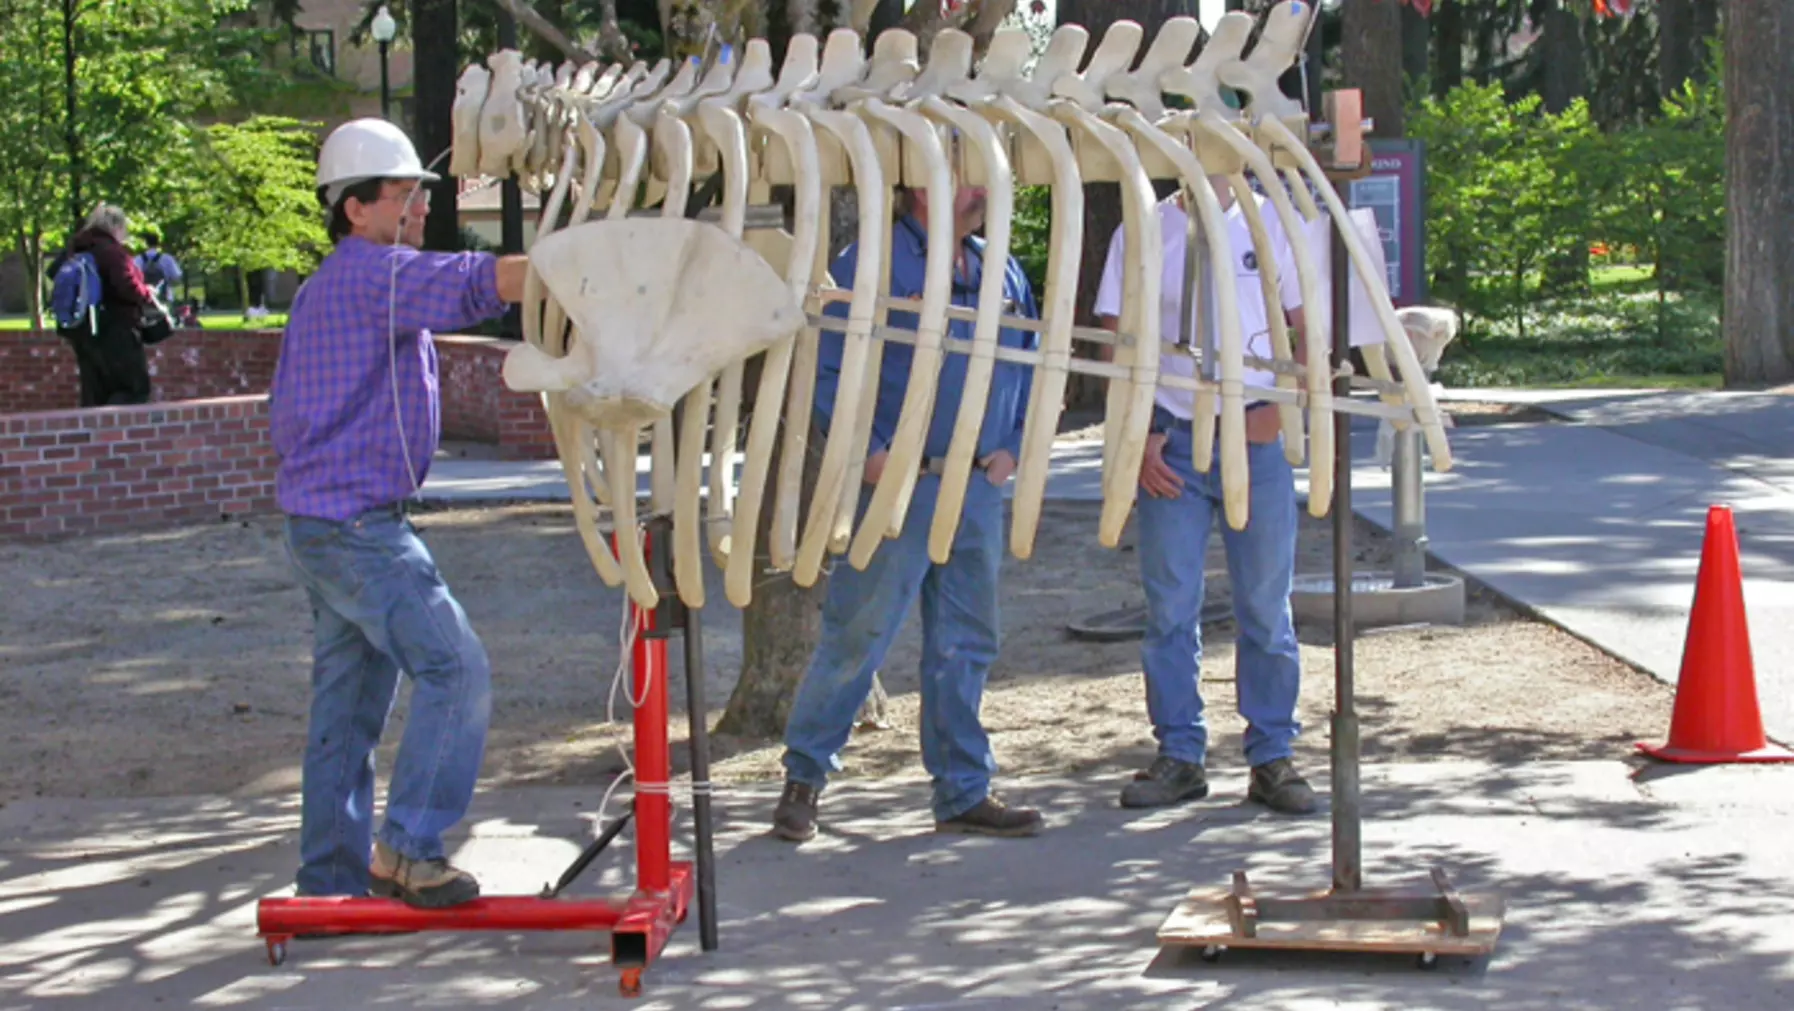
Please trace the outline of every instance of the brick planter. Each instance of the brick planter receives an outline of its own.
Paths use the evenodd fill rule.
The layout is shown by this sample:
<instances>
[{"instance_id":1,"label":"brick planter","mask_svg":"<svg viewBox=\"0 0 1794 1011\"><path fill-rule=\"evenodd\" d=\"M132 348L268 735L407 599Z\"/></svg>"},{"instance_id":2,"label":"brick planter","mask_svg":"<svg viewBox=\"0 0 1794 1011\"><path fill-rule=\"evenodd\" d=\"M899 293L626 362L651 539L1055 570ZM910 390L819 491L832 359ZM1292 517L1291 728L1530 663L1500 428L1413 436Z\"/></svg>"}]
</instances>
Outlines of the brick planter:
<instances>
[{"instance_id":1,"label":"brick planter","mask_svg":"<svg viewBox=\"0 0 1794 1011\"><path fill-rule=\"evenodd\" d=\"M502 359L513 343L490 337L437 336L444 439L480 442L498 446L504 456L516 459L552 459L555 455L552 437L539 396L512 392L502 384ZM281 331L205 331L184 331L148 350L154 402L162 403L266 393L270 387L280 349ZM78 375L72 349L52 331L0 331L0 414L75 409L79 403Z\"/></svg>"},{"instance_id":2,"label":"brick planter","mask_svg":"<svg viewBox=\"0 0 1794 1011\"><path fill-rule=\"evenodd\" d=\"M0 415L0 539L45 538L71 534L138 530L273 510L275 459L268 439L267 396L261 395L170 404Z\"/></svg>"},{"instance_id":3,"label":"brick planter","mask_svg":"<svg viewBox=\"0 0 1794 1011\"><path fill-rule=\"evenodd\" d=\"M78 376L72 349L53 332L0 331L0 539L41 538L93 532L139 530L273 510L274 455L269 437L267 392L278 360L280 331L185 331L148 350L154 402L143 406L78 409ZM505 389L501 376L502 360L512 343L492 338L438 336L444 439L489 443L513 459L552 459L556 452L540 398Z\"/></svg>"}]
</instances>

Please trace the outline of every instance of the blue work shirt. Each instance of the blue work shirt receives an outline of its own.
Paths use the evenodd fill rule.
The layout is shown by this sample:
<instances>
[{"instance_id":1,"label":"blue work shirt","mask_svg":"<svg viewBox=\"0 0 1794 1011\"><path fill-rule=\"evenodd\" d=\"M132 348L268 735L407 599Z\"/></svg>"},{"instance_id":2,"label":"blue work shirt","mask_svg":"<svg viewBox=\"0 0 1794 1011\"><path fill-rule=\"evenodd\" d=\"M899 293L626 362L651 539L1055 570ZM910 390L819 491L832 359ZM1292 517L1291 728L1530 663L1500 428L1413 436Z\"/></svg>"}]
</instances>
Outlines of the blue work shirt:
<instances>
[{"instance_id":1,"label":"blue work shirt","mask_svg":"<svg viewBox=\"0 0 1794 1011\"><path fill-rule=\"evenodd\" d=\"M1001 448L1019 460L1033 367L999 360L995 365L975 456L980 461ZM888 448L896 433L915 349L909 344L885 343L868 452L868 457ZM945 458L959 413L968 360L964 353L945 354L924 451L926 458ZM925 285L926 233L921 223L907 215L893 224L890 285L892 297L920 298ZM826 432L829 428L839 382L844 346L844 334L825 329L820 334L815 410L817 423ZM951 304L975 308L983 279L984 241L970 236L965 241L968 277L955 272ZM1019 262L1011 256L1005 268L1004 314L1039 318L1030 285ZM835 261L830 270L836 286L850 289L854 283L858 248L851 244ZM999 330L999 344L1013 348L1038 349L1040 337L1036 332L1006 327ZM971 341L976 326L972 321L948 320L946 336ZM891 312L887 318L890 327L915 330L919 319L914 312ZM837 301L824 309L827 315L845 319L850 305Z\"/></svg>"}]
</instances>

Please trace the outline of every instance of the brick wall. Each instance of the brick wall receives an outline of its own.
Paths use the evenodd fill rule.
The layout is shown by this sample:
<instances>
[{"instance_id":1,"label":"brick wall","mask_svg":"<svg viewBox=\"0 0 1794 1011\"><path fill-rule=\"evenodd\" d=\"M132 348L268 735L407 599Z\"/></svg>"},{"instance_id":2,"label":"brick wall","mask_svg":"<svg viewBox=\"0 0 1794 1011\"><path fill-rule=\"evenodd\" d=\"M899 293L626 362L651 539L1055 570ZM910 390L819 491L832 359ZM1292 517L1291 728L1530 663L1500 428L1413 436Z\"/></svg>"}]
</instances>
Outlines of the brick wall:
<instances>
[{"instance_id":1,"label":"brick wall","mask_svg":"<svg viewBox=\"0 0 1794 1011\"><path fill-rule=\"evenodd\" d=\"M268 438L267 397L261 395L192 401L185 403L0 415L0 539L43 538L71 534L144 529L272 510L275 460Z\"/></svg>"},{"instance_id":2,"label":"brick wall","mask_svg":"<svg viewBox=\"0 0 1794 1011\"><path fill-rule=\"evenodd\" d=\"M154 402L169 402L266 393L279 355L280 331L182 331L164 342L146 349ZM79 406L79 380L74 356L66 341L51 331L0 331L0 413L72 409Z\"/></svg>"},{"instance_id":3,"label":"brick wall","mask_svg":"<svg viewBox=\"0 0 1794 1011\"><path fill-rule=\"evenodd\" d=\"M438 336L445 438L496 444L508 458L551 459L556 453L539 397L510 391L501 382L502 360L512 343L494 338ZM148 350L154 402L163 403L264 393L269 389L280 349L280 331L184 331ZM0 415L22 412L73 409L79 404L77 371L72 351L54 332L0 331Z\"/></svg>"},{"instance_id":4,"label":"brick wall","mask_svg":"<svg viewBox=\"0 0 1794 1011\"><path fill-rule=\"evenodd\" d=\"M553 459L557 454L540 395L513 392L502 381L502 362L513 342L489 337L446 336L437 338L440 377L443 392L442 421L445 437L496 444L507 457L518 459Z\"/></svg>"}]
</instances>

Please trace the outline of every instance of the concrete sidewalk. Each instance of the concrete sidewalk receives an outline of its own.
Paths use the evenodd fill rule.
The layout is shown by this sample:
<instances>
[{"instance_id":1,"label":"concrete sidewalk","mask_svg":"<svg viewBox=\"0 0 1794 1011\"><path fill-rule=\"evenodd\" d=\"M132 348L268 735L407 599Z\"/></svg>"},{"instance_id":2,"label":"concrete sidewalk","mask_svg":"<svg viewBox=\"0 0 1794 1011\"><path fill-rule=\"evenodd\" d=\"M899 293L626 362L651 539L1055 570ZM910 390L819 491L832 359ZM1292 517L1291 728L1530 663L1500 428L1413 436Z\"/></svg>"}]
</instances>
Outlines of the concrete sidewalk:
<instances>
[{"instance_id":1,"label":"concrete sidewalk","mask_svg":"<svg viewBox=\"0 0 1794 1011\"><path fill-rule=\"evenodd\" d=\"M699 953L695 915L680 927L637 1001L619 999L605 934L425 934L293 943L287 964L272 968L254 931L255 902L288 886L296 847L294 802L196 798L25 801L0 810L0 1007L97 1011L170 1007L337 1010L385 1007L563 1009L1063 1009L1317 1008L1542 1011L1649 1008L1778 1009L1794 1003L1794 769L1710 769L1640 781L1619 761L1501 766L1457 761L1366 768L1365 882L1424 885L1429 868L1442 865L1464 891L1498 891L1507 901L1507 924L1491 959L1444 958L1432 973L1405 957L1228 951L1217 965L1157 944L1156 929L1191 887L1224 886L1232 870L1247 869L1262 894L1325 888L1330 866L1327 818L1283 819L1241 804L1243 776L1219 774L1210 800L1163 811L1124 811L1113 804L1120 776L1006 782L1015 798L1044 807L1051 827L1038 839L994 840L932 834L923 783L840 784L824 800L824 834L799 848L764 834L776 786L728 787L718 796L720 951ZM531 894L556 877L584 844L602 783L584 789L509 790L480 796L454 855L481 875L488 894ZM627 890L633 873L628 831L572 891L588 897Z\"/></svg>"},{"instance_id":2,"label":"concrete sidewalk","mask_svg":"<svg viewBox=\"0 0 1794 1011\"><path fill-rule=\"evenodd\" d=\"M1730 505L1737 525L1760 704L1770 737L1794 744L1794 398L1713 392L1604 394L1459 389L1455 399L1530 403L1560 416L1560 421L1453 429L1454 471L1426 474L1426 524L1430 553L1591 642L1673 684L1677 681L1710 504ZM1383 526L1392 523L1388 471L1362 464L1354 469L1354 511ZM1355 431L1355 457L1368 462L1374 448L1374 425Z\"/></svg>"}]
</instances>

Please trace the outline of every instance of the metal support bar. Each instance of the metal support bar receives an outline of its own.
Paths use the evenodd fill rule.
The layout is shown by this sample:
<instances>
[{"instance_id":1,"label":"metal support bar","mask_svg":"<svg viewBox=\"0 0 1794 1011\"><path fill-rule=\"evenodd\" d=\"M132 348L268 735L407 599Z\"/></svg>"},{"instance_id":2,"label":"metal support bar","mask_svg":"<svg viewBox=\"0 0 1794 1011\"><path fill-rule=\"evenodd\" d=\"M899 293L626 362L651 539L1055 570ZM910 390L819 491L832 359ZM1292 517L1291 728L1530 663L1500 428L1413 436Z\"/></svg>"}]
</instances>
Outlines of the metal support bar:
<instances>
[{"instance_id":1,"label":"metal support bar","mask_svg":"<svg viewBox=\"0 0 1794 1011\"><path fill-rule=\"evenodd\" d=\"M682 606L683 654L690 728L691 773L694 786L693 811L697 895L701 949L707 952L716 950L718 946L712 798L708 788L710 777L710 743L708 735L701 620L700 610Z\"/></svg>"},{"instance_id":2,"label":"metal support bar","mask_svg":"<svg viewBox=\"0 0 1794 1011\"><path fill-rule=\"evenodd\" d=\"M1354 375L1336 376L1334 410L1359 416L1410 422L1414 420L1413 410L1404 406L1391 406L1379 400L1354 399L1338 394L1338 381L1343 380L1352 389L1395 388L1395 384L1385 384ZM1074 374L1113 379L1128 379L1134 376L1134 367L1084 358L1072 358L1067 370ZM1310 403L1305 389L1292 390L1246 382L1243 387L1253 399L1276 403L1290 403L1304 408ZM1042 352L1006 346L997 346L991 353L994 360L1044 368ZM1218 384L1192 377L1160 372L1156 378L1157 385L1164 388L1194 391L1218 390ZM873 328L873 338L888 343L914 345L918 338L916 331L880 325ZM975 341L943 335L939 342L944 353L971 355ZM839 333L845 325L838 317L810 315L810 323ZM1287 371L1300 376L1299 367L1290 368L1287 363L1277 363L1276 371ZM1264 360L1248 357L1245 363L1270 367ZM1182 354L1184 349L1168 345L1165 354Z\"/></svg>"},{"instance_id":3,"label":"metal support bar","mask_svg":"<svg viewBox=\"0 0 1794 1011\"><path fill-rule=\"evenodd\" d=\"M718 948L716 913L713 816L712 799L708 791L710 768L710 743L708 735L700 612L687 607L678 596L674 573L672 516L662 513L647 520L648 542L654 549L649 556L651 575L660 596L651 627L640 630L639 637L658 642L663 660L661 669L664 677L666 640L676 633L682 637L690 738L696 883L701 947L706 952ZM678 409L679 424L684 424L682 403Z\"/></svg>"},{"instance_id":4,"label":"metal support bar","mask_svg":"<svg viewBox=\"0 0 1794 1011\"><path fill-rule=\"evenodd\" d=\"M1352 447L1350 414L1335 413L1334 500L1332 504L1336 707L1332 715L1331 745L1333 880L1334 892L1351 892L1362 888L1359 762L1359 726L1355 709L1352 526ZM1338 374L1350 356L1349 338L1350 267L1341 228L1349 223L1332 222L1332 354L1335 396L1344 399L1350 392L1349 380Z\"/></svg>"},{"instance_id":5,"label":"metal support bar","mask_svg":"<svg viewBox=\"0 0 1794 1011\"><path fill-rule=\"evenodd\" d=\"M600 834L593 842L589 844L563 874L554 885L545 887L540 897L546 899L556 898L581 875L594 860L605 850L632 818L634 808L628 808L608 826Z\"/></svg>"},{"instance_id":6,"label":"metal support bar","mask_svg":"<svg viewBox=\"0 0 1794 1011\"><path fill-rule=\"evenodd\" d=\"M1395 431L1392 459L1394 569L1394 585L1398 588L1416 588L1423 585L1425 577L1425 559L1428 541L1425 526L1421 433L1418 426L1410 425Z\"/></svg>"},{"instance_id":7,"label":"metal support bar","mask_svg":"<svg viewBox=\"0 0 1794 1011\"><path fill-rule=\"evenodd\" d=\"M747 231L783 229L785 225L783 206L776 204L748 205L745 209L743 229ZM721 222L724 210L720 205L710 205L688 212L687 217L694 220L715 224ZM634 208L626 213L625 217L649 219L662 217L663 213L659 207Z\"/></svg>"},{"instance_id":8,"label":"metal support bar","mask_svg":"<svg viewBox=\"0 0 1794 1011\"><path fill-rule=\"evenodd\" d=\"M1259 927L1279 923L1309 923L1327 921L1402 921L1439 923L1453 938L1470 936L1469 908L1440 867L1430 872L1436 892L1386 890L1360 890L1303 898L1262 897L1254 894L1244 872L1235 871L1227 902L1231 929L1241 938L1259 937Z\"/></svg>"},{"instance_id":9,"label":"metal support bar","mask_svg":"<svg viewBox=\"0 0 1794 1011\"><path fill-rule=\"evenodd\" d=\"M1305 379L1307 367L1295 362L1243 354L1243 364L1263 371ZM1074 339L1100 345L1131 346L1134 338L1098 328L1074 326L1070 329ZM1362 392L1403 395L1407 389L1400 382L1380 380L1354 372L1350 374L1353 389ZM1042 364L1042 351L1000 346L994 351L998 360L1034 365ZM844 335L848 325L847 318L812 312L807 315L806 323L821 330ZM1073 358L1077 370L1094 375L1125 376L1129 367ZM1043 333L1051 327L1046 321L1001 314L998 325L1007 328ZM916 339L916 330L880 324L874 327L874 336L882 340L913 344ZM878 310L889 312L917 312L921 304L919 299L881 297L877 303ZM976 322L979 312L973 308L949 306L945 317L951 321ZM969 353L973 344L970 340L943 337L943 349L951 353ZM1170 344L1161 353L1186 355L1200 364L1204 357L1197 350L1182 344ZM848 292L825 291L816 294L817 305L848 302ZM1400 416L1412 419L1412 412L1408 411Z\"/></svg>"}]
</instances>

